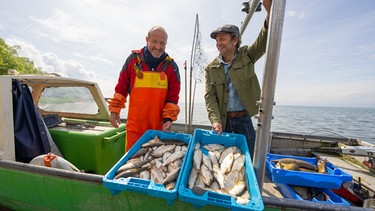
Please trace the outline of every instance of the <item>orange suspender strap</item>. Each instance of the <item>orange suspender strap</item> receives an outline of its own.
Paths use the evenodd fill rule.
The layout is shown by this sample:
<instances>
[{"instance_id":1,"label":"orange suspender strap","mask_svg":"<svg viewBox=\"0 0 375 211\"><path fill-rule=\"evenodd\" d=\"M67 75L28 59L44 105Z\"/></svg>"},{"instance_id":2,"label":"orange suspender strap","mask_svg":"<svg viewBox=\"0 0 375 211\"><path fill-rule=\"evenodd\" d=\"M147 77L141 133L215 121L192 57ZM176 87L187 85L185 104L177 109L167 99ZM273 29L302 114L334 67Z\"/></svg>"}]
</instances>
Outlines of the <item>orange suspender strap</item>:
<instances>
[{"instance_id":1,"label":"orange suspender strap","mask_svg":"<svg viewBox=\"0 0 375 211\"><path fill-rule=\"evenodd\" d=\"M139 55L140 54L136 54L137 59L137 63L134 64L134 68L137 78L138 78L142 79L143 77L143 72L141 63L141 59Z\"/></svg>"}]
</instances>

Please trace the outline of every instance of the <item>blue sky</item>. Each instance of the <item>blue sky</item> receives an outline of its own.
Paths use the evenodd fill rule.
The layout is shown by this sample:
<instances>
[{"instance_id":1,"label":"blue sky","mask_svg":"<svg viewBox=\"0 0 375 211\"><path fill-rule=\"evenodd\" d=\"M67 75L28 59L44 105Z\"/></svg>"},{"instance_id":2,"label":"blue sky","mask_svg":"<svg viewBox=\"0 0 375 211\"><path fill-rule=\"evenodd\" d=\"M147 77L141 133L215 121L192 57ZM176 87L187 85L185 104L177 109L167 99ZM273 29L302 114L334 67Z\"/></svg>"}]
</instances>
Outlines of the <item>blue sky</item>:
<instances>
[{"instance_id":1,"label":"blue sky","mask_svg":"<svg viewBox=\"0 0 375 211\"><path fill-rule=\"evenodd\" d=\"M157 1L113 0L71 0L59 1L37 0L1 0L0 5L0 36L9 45L18 45L22 47L18 54L32 59L36 65L47 72L54 72L66 76L97 81L105 97L111 97L120 70L130 51L144 46L146 33L153 25L162 25L167 31L169 35L167 51L176 61L179 66L182 81L181 104L185 101L184 90L185 71L182 64L186 59L190 68L190 54L194 32L195 16L199 15L200 29L202 36L202 47L209 61L218 55L214 40L209 38L209 33L219 26L228 23L240 25L246 15L241 10L242 1L206 0L182 0L178 1L166 0ZM337 106L354 107L375 107L375 5L373 0L364 0L356 2L345 0L318 0L314 1L300 0L287 0L276 86L275 99L277 105ZM265 10L253 16L243 36L243 44L251 44L257 36L265 17ZM264 57L256 63L256 70L259 80L263 82ZM204 84L198 82L195 102L203 102Z\"/></svg>"}]
</instances>

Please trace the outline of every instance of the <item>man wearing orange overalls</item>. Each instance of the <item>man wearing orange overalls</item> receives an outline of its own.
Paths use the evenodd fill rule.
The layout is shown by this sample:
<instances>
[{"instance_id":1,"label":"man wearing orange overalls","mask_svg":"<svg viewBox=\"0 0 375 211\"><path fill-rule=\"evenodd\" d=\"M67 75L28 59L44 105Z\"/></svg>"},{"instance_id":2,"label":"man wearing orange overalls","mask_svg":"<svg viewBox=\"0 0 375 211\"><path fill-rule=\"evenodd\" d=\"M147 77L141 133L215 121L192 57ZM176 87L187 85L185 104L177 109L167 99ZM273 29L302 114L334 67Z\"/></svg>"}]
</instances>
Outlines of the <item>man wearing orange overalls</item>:
<instances>
[{"instance_id":1,"label":"man wearing orange overalls","mask_svg":"<svg viewBox=\"0 0 375 211\"><path fill-rule=\"evenodd\" d=\"M172 125L172 121L175 121L180 111L178 104L180 89L180 78L178 66L174 61L165 51L168 36L165 30L159 26L155 26L150 29L146 38L146 46L139 50L134 50L127 59L120 73L116 87L114 97L108 100L110 114L110 121L112 125L117 128L120 123L120 110L125 107L126 99L129 94L129 104L126 129L126 152L130 149L143 134L148 129L171 131Z\"/></svg>"}]
</instances>

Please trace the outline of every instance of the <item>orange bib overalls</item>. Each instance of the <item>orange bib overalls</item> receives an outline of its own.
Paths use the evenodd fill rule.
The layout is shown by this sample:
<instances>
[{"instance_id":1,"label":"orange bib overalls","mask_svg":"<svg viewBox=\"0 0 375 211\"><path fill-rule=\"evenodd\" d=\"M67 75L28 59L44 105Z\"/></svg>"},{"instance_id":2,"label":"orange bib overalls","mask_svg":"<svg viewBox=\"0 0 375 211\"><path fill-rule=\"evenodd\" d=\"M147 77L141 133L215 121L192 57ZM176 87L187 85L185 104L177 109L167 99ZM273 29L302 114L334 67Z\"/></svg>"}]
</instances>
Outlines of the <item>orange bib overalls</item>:
<instances>
[{"instance_id":1,"label":"orange bib overalls","mask_svg":"<svg viewBox=\"0 0 375 211\"><path fill-rule=\"evenodd\" d=\"M137 78L136 76L134 86L129 96L130 96L128 118L127 116L126 137L126 152L130 149L143 134L146 130L151 129L158 130L162 130L163 120L162 115L162 111L164 107L167 97L168 87L168 80L166 75L164 71L158 72L145 71L140 74L140 76L137 72Z\"/></svg>"}]
</instances>

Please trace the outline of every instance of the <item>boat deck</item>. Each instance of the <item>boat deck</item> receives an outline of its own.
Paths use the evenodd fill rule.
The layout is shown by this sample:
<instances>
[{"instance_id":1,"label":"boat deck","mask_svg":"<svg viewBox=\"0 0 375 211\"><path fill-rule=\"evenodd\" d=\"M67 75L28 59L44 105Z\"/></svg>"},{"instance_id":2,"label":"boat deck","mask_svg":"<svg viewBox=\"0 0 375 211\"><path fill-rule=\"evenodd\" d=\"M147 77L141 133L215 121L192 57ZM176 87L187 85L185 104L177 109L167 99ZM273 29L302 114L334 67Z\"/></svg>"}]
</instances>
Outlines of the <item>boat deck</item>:
<instances>
[{"instance_id":1,"label":"boat deck","mask_svg":"<svg viewBox=\"0 0 375 211\"><path fill-rule=\"evenodd\" d=\"M284 198L282 194L280 192L276 186L272 181L266 174L264 178L263 188L262 192L262 196L274 197L279 198Z\"/></svg>"}]
</instances>

